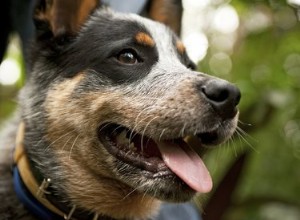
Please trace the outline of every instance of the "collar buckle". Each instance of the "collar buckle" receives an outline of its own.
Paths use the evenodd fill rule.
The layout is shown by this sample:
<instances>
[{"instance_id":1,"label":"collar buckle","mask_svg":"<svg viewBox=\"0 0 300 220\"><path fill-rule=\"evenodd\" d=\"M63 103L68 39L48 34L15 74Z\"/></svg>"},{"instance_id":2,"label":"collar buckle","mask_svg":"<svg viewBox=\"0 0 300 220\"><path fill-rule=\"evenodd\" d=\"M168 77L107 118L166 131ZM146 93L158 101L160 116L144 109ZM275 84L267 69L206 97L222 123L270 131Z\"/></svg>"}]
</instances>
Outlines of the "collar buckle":
<instances>
[{"instance_id":1,"label":"collar buckle","mask_svg":"<svg viewBox=\"0 0 300 220\"><path fill-rule=\"evenodd\" d=\"M39 187L36 193L36 196L42 198L46 197L45 196L45 194L50 194L52 193L46 190L50 184L51 180L50 178L45 178L42 183Z\"/></svg>"}]
</instances>

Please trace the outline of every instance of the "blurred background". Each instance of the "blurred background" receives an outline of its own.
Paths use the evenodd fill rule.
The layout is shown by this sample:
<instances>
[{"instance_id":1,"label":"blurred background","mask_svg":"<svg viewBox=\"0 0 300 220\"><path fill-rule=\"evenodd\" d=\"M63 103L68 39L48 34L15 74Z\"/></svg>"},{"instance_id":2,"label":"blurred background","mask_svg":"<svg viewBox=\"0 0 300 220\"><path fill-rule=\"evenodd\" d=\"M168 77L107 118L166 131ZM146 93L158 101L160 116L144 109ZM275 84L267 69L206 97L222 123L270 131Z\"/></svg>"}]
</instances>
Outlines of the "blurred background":
<instances>
[{"instance_id":1,"label":"blurred background","mask_svg":"<svg viewBox=\"0 0 300 220\"><path fill-rule=\"evenodd\" d=\"M214 192L205 198L201 198L204 210L208 214L203 219L283 220L300 220L300 28L299 19L300 1L270 0L234 0L230 1L218 0L184 0L185 10L182 37L188 48L188 52L194 61L199 61L199 70L211 74L227 79L237 85L242 90L242 99L240 105L240 119L239 126L234 139L220 148L212 150L205 156L215 183Z\"/></svg>"},{"instance_id":2,"label":"blurred background","mask_svg":"<svg viewBox=\"0 0 300 220\"><path fill-rule=\"evenodd\" d=\"M183 0L184 9L182 38L192 59L199 64L199 70L231 81L241 89L242 95L239 126L234 138L227 143L223 147L214 149L204 156L215 183L214 191L210 194L199 198L204 214L204 220L215 220L219 219L232 220L300 220L300 23L300 0L291 0ZM16 106L16 99L18 91L24 83L24 75L25 69L21 49L20 41L17 35L11 35L9 46L0 67L0 126L13 113Z\"/></svg>"}]
</instances>

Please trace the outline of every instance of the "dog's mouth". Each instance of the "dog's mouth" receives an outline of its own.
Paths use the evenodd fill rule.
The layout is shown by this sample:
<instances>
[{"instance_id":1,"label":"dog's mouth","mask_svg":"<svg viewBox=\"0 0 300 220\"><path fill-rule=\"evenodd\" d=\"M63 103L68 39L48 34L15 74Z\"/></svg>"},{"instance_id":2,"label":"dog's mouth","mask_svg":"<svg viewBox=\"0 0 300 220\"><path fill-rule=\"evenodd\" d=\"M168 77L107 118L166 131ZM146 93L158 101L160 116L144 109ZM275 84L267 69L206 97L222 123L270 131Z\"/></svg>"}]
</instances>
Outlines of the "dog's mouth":
<instances>
[{"instance_id":1,"label":"dog's mouth","mask_svg":"<svg viewBox=\"0 0 300 220\"><path fill-rule=\"evenodd\" d=\"M199 155L185 142L183 138L178 138L167 140L156 140L133 131L123 126L116 124L105 124L99 128L99 138L109 153L119 160L125 163L140 169L144 172L151 174L151 178L155 178L174 177L175 175L191 188L198 192L205 193L210 191L212 187L212 182L211 177L207 169ZM209 140L212 143L216 137L215 131L205 135ZM202 134L198 134L199 138Z\"/></svg>"}]
</instances>

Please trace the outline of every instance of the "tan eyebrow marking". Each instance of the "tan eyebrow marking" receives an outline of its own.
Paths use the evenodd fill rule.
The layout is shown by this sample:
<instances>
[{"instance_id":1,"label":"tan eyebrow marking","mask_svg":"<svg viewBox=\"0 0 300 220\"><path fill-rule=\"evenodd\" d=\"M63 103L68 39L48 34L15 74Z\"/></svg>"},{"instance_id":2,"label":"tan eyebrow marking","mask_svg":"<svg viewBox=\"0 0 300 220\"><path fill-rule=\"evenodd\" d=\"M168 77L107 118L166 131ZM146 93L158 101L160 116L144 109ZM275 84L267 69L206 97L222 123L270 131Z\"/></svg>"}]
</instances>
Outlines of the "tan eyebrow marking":
<instances>
[{"instance_id":1,"label":"tan eyebrow marking","mask_svg":"<svg viewBox=\"0 0 300 220\"><path fill-rule=\"evenodd\" d=\"M176 47L180 54L183 54L185 51L186 50L184 45L181 41L177 41L176 43Z\"/></svg>"},{"instance_id":2,"label":"tan eyebrow marking","mask_svg":"<svg viewBox=\"0 0 300 220\"><path fill-rule=\"evenodd\" d=\"M141 44L145 46L153 47L155 44L155 43L151 36L150 37L147 33L141 32L140 32L136 34L135 39L137 42L137 43Z\"/></svg>"}]
</instances>

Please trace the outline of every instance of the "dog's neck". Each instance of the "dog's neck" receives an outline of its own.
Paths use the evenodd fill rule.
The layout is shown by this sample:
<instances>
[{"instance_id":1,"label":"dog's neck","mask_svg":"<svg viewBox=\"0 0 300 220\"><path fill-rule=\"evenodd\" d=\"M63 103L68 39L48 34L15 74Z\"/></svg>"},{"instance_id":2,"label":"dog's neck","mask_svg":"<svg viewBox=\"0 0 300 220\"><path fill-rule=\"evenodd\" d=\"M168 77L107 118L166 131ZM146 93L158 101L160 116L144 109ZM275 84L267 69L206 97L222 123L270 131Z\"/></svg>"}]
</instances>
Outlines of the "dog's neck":
<instances>
[{"instance_id":1,"label":"dog's neck","mask_svg":"<svg viewBox=\"0 0 300 220\"><path fill-rule=\"evenodd\" d=\"M33 174L31 170L29 159L26 153L23 145L25 128L24 123L20 123L17 135L16 142L16 146L14 154L14 169L13 167L14 184L15 190L21 202L25 204L23 205L28 209L35 215L41 219L92 219L94 220L99 219L112 220L113 218L105 216L100 215L97 213L93 213L79 209L75 205L62 203L57 197L51 194L51 179L45 177L41 184L38 183Z\"/></svg>"}]
</instances>

